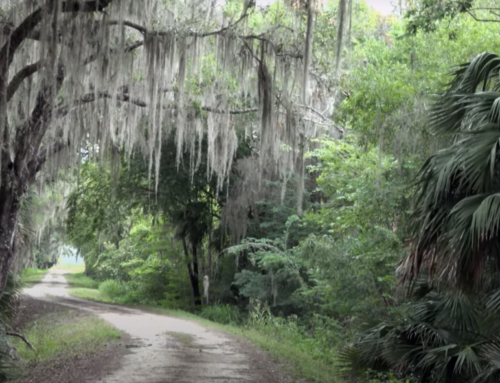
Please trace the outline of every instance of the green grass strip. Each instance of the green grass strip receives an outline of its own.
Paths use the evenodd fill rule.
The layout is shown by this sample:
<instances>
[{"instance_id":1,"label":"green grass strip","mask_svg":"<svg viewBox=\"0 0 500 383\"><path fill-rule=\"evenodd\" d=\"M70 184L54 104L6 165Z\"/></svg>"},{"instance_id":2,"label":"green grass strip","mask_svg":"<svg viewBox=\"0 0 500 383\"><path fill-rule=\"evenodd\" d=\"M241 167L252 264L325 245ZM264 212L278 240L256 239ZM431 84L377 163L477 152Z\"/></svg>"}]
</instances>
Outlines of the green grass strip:
<instances>
[{"instance_id":1,"label":"green grass strip","mask_svg":"<svg viewBox=\"0 0 500 383\"><path fill-rule=\"evenodd\" d=\"M93 289L97 289L99 285L99 283L92 279L86 276L85 276L83 272L78 272L80 273L73 273L65 274L65 277L68 282L72 287L79 288Z\"/></svg>"},{"instance_id":2,"label":"green grass strip","mask_svg":"<svg viewBox=\"0 0 500 383\"><path fill-rule=\"evenodd\" d=\"M37 283L41 281L48 272L48 270L43 270L32 268L26 268L22 270L21 279L22 283L28 286Z\"/></svg>"},{"instance_id":3,"label":"green grass strip","mask_svg":"<svg viewBox=\"0 0 500 383\"><path fill-rule=\"evenodd\" d=\"M29 324L23 332L25 337L29 340L36 350L35 352L28 348L25 343L18 339L14 339L13 343L22 359L26 362L41 362L58 358L66 359L75 356L99 351L105 347L110 341L121 338L121 333L111 325L104 321L98 318L73 311L63 313L51 314Z\"/></svg>"}]
</instances>

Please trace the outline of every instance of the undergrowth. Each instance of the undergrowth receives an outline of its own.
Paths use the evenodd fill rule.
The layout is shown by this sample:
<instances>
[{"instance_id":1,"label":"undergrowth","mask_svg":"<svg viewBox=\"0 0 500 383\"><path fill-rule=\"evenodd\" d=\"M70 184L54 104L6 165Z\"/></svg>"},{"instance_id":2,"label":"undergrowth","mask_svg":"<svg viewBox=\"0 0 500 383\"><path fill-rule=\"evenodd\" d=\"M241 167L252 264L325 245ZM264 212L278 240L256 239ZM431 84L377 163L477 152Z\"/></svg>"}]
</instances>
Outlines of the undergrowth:
<instances>
[{"instance_id":1,"label":"undergrowth","mask_svg":"<svg viewBox=\"0 0 500 383\"><path fill-rule=\"evenodd\" d=\"M65 274L65 277L70 285L74 287L91 289L95 289L99 287L99 283L92 279L86 276L85 276L83 272L78 272L80 273L73 273Z\"/></svg>"},{"instance_id":2,"label":"undergrowth","mask_svg":"<svg viewBox=\"0 0 500 383\"><path fill-rule=\"evenodd\" d=\"M127 293L126 288L124 284L114 280L107 280L99 284L99 292L103 295L108 297L111 299L116 299L122 297Z\"/></svg>"},{"instance_id":3,"label":"undergrowth","mask_svg":"<svg viewBox=\"0 0 500 383\"><path fill-rule=\"evenodd\" d=\"M241 324L242 319L237 308L233 306L227 305L220 305L216 306L207 306L203 307L199 314L203 318L215 322L222 324L229 324L236 325Z\"/></svg>"},{"instance_id":4,"label":"undergrowth","mask_svg":"<svg viewBox=\"0 0 500 383\"><path fill-rule=\"evenodd\" d=\"M86 288L80 288L76 287L67 289L67 292L71 295L79 298L86 299L94 301L109 303L117 303L116 301L101 293L98 289Z\"/></svg>"}]
</instances>

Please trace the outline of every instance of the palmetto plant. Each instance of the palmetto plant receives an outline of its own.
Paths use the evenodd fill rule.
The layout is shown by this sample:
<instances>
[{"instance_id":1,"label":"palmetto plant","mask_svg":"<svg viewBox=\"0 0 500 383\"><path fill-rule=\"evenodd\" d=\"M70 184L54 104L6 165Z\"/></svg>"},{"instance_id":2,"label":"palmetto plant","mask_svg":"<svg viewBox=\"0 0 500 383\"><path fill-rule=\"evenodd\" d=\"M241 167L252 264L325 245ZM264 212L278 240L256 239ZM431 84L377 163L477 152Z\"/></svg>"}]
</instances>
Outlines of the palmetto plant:
<instances>
[{"instance_id":1,"label":"palmetto plant","mask_svg":"<svg viewBox=\"0 0 500 383\"><path fill-rule=\"evenodd\" d=\"M438 97L430 116L430 126L435 135L449 137L452 141L450 146L437 152L426 161L419 174L417 195L413 219L413 235L408 256L402 264L401 269L404 279L413 281L424 268L435 278L464 286L479 287L484 283L485 268L500 271L500 244L499 240L500 212L500 57L492 53L482 53L471 62L459 66L447 91Z\"/></svg>"},{"instance_id":2,"label":"palmetto plant","mask_svg":"<svg viewBox=\"0 0 500 383\"><path fill-rule=\"evenodd\" d=\"M461 65L452 73L453 78L447 91L437 97L428 122L434 135L450 138L450 146L437 152L425 162L418 176L416 199L412 219L412 235L407 256L399 266L403 281L411 283L413 296L409 303L411 314L404 320L382 323L363 333L355 343L345 350L343 359L354 371L367 369L397 371L424 383L499 382L500 375L500 168L500 56L490 53L482 53L469 63Z\"/></svg>"},{"instance_id":3,"label":"palmetto plant","mask_svg":"<svg viewBox=\"0 0 500 383\"><path fill-rule=\"evenodd\" d=\"M500 323L498 294L492 294L487 297L473 293L467 293L452 286L441 286L439 290L431 289L426 280L422 278L417 283L410 306L410 314L406 319L382 323L363 333L356 342L344 350L341 360L355 372L360 372L368 369L385 371L392 370L421 383L459 383L472 382L491 383L500 381Z\"/></svg>"}]
</instances>

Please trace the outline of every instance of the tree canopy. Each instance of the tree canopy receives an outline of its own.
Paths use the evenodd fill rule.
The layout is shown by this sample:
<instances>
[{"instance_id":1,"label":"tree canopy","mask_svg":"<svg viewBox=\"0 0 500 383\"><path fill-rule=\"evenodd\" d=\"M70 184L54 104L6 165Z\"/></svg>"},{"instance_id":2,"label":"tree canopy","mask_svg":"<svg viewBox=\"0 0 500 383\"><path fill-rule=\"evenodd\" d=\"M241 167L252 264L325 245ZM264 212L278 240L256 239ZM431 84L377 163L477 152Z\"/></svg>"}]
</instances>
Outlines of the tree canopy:
<instances>
[{"instance_id":1,"label":"tree canopy","mask_svg":"<svg viewBox=\"0 0 500 383\"><path fill-rule=\"evenodd\" d=\"M230 173L238 144L237 131L261 137L255 149L259 154L256 164L262 178L283 178L298 165L302 175L305 138L314 135L317 126L335 127L324 113L331 113L334 97L321 90L329 87L336 77L317 70L311 57L314 18L320 9L311 1L306 11L278 2L260 10L251 2L230 1L223 6L212 1L85 1L39 0L4 4L1 9L0 110L1 183L0 190L0 259L4 264L2 274L6 273L14 257L14 229L21 198L43 167L50 170L80 162L82 146L89 155L106 158L117 149L130 155L137 148L148 160L148 173L158 180L163 138L175 131L177 166L186 150L191 153L190 172L195 172L200 164L201 142L206 135L206 172L209 177L215 176L219 190ZM298 191L297 210L301 210L303 193ZM258 119L244 119L246 114L258 114ZM280 150L283 145L291 150Z\"/></svg>"}]
</instances>

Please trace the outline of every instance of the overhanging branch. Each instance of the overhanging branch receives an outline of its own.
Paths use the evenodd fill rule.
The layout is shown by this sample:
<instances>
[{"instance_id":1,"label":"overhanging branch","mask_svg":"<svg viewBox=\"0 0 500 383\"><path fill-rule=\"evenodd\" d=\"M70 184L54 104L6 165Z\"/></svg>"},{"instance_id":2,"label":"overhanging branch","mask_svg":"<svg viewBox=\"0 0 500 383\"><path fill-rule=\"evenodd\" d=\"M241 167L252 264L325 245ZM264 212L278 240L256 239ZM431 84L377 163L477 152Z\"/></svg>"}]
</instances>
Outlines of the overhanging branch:
<instances>
[{"instance_id":1,"label":"overhanging branch","mask_svg":"<svg viewBox=\"0 0 500 383\"><path fill-rule=\"evenodd\" d=\"M481 22L487 22L500 23L500 19L484 19L479 17L471 11L467 10L466 12L476 21ZM491 11L489 11L493 14L497 16L498 16L495 12Z\"/></svg>"},{"instance_id":2,"label":"overhanging branch","mask_svg":"<svg viewBox=\"0 0 500 383\"><path fill-rule=\"evenodd\" d=\"M38 9L25 18L23 22L16 28L12 32L7 40L4 44L0 51L0 62L1 64L0 71L5 72L12 62L14 54L21 44L41 21L43 17L43 13L42 8L38 8Z\"/></svg>"},{"instance_id":3,"label":"overhanging branch","mask_svg":"<svg viewBox=\"0 0 500 383\"><path fill-rule=\"evenodd\" d=\"M7 88L7 102L9 102L12 98L24 80L35 73L41 68L42 64L42 60L38 60L40 61L27 65L14 75ZM125 53L130 53L144 44L144 41L140 40L125 47L123 51ZM83 65L89 64L97 59L99 55L95 54L91 55L84 60ZM117 54L117 51L111 51L111 54Z\"/></svg>"},{"instance_id":4,"label":"overhanging branch","mask_svg":"<svg viewBox=\"0 0 500 383\"><path fill-rule=\"evenodd\" d=\"M64 117L76 108L80 106L94 102L100 99L108 99L115 100L119 102L129 103L141 108L147 107L149 105L144 101L137 98L131 98L128 93L118 93L114 95L107 92L98 92L96 93L90 93L86 94L76 101L71 105L61 105L55 110L54 115L56 118L60 118ZM254 113L259 110L256 108L241 109L229 110L230 111L205 106L200 108L206 112L222 114L227 113L234 115L239 115L243 114ZM175 107L170 108L175 110Z\"/></svg>"},{"instance_id":5,"label":"overhanging branch","mask_svg":"<svg viewBox=\"0 0 500 383\"><path fill-rule=\"evenodd\" d=\"M143 40L139 40L123 48L123 53L130 53L142 46L144 45L144 41ZM98 52L89 56L83 61L83 65L87 65L95 61L99 56ZM117 50L110 50L109 54L118 54L121 53Z\"/></svg>"},{"instance_id":6,"label":"overhanging branch","mask_svg":"<svg viewBox=\"0 0 500 383\"><path fill-rule=\"evenodd\" d=\"M62 3L61 11L66 13L73 12L95 12L99 11L100 12L104 11L113 0L95 0L82 2L77 0L77 1L73 0L69 0Z\"/></svg>"},{"instance_id":7,"label":"overhanging branch","mask_svg":"<svg viewBox=\"0 0 500 383\"><path fill-rule=\"evenodd\" d=\"M227 24L229 25L218 30L205 33L193 33L194 36L201 37L207 37L223 33L224 32L235 26L245 19L248 15L247 11L245 11L240 17L240 18L233 23L231 24Z\"/></svg>"},{"instance_id":8,"label":"overhanging branch","mask_svg":"<svg viewBox=\"0 0 500 383\"><path fill-rule=\"evenodd\" d=\"M219 109L208 107L202 107L201 109L204 111L213 113L220 114L228 113L232 115L237 115L253 113L257 112L258 110L257 108L253 108L237 110L229 110L229 112Z\"/></svg>"},{"instance_id":9,"label":"overhanging branch","mask_svg":"<svg viewBox=\"0 0 500 383\"><path fill-rule=\"evenodd\" d=\"M11 100L14 95L19 87L26 78L32 75L38 71L41 66L42 60L26 66L14 75L14 76L8 85L7 90L7 103Z\"/></svg>"},{"instance_id":10,"label":"overhanging branch","mask_svg":"<svg viewBox=\"0 0 500 383\"><path fill-rule=\"evenodd\" d=\"M107 23L108 26L121 25L134 29L139 32L145 35L149 32L147 28L139 24L129 21L125 20L121 21L117 20L112 20Z\"/></svg>"},{"instance_id":11,"label":"overhanging branch","mask_svg":"<svg viewBox=\"0 0 500 383\"><path fill-rule=\"evenodd\" d=\"M10 34L0 51L0 63L4 66L2 67L5 71L9 66L13 59L13 55L25 39L29 38L38 24L42 21L45 12L51 11L50 5L49 7L41 7L37 9L24 19L22 23L16 28L6 23L2 28L2 32ZM61 12L65 13L76 12L82 12L87 13L99 11L103 11L114 0L96 0L81 2L82 1L67 0L61 4Z\"/></svg>"},{"instance_id":12,"label":"overhanging branch","mask_svg":"<svg viewBox=\"0 0 500 383\"><path fill-rule=\"evenodd\" d=\"M126 93L121 93L113 95L107 92L100 92L96 93L90 93L86 94L79 99L75 101L72 105L64 105L57 108L54 114L56 118L61 118L67 115L73 110L78 107L86 104L94 102L100 99L113 99L117 101L130 103L137 106L142 108L147 107L147 103L141 100L132 98Z\"/></svg>"},{"instance_id":13,"label":"overhanging branch","mask_svg":"<svg viewBox=\"0 0 500 383\"><path fill-rule=\"evenodd\" d=\"M121 25L128 27L137 31L144 35L148 35L167 36L171 35L174 31L158 31L150 30L143 26L139 24L130 21L124 20L123 21L117 20L111 20L106 24L110 26ZM244 12L235 22L228 25L217 30L203 33L191 31L186 34L188 36L204 38L204 37L208 37L223 33L239 24L242 21L248 16L248 12Z\"/></svg>"}]
</instances>

